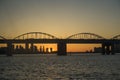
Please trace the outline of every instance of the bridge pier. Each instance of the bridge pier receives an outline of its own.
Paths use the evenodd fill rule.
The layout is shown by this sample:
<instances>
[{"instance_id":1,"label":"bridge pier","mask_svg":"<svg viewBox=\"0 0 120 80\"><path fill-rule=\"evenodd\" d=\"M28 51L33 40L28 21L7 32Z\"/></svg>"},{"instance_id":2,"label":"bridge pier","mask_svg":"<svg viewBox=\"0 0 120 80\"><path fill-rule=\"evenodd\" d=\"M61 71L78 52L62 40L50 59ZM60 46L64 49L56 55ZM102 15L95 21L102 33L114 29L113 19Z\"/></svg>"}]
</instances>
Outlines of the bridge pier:
<instances>
[{"instance_id":1,"label":"bridge pier","mask_svg":"<svg viewBox=\"0 0 120 80\"><path fill-rule=\"evenodd\" d=\"M35 44L31 43L31 47L30 50L31 48L31 53L33 53L33 49L34 45Z\"/></svg>"},{"instance_id":2,"label":"bridge pier","mask_svg":"<svg viewBox=\"0 0 120 80\"><path fill-rule=\"evenodd\" d=\"M29 43L25 43L25 48L27 54L29 50Z\"/></svg>"},{"instance_id":3,"label":"bridge pier","mask_svg":"<svg viewBox=\"0 0 120 80\"><path fill-rule=\"evenodd\" d=\"M115 45L113 44L112 43L111 50L111 54L114 55L115 54L115 50L113 49L115 49Z\"/></svg>"},{"instance_id":4,"label":"bridge pier","mask_svg":"<svg viewBox=\"0 0 120 80\"><path fill-rule=\"evenodd\" d=\"M115 54L114 49L114 44L107 43L103 43L102 46L102 55L106 55L104 54L111 55L109 54L114 55Z\"/></svg>"},{"instance_id":5,"label":"bridge pier","mask_svg":"<svg viewBox=\"0 0 120 80\"><path fill-rule=\"evenodd\" d=\"M110 44L106 45L106 54L109 55L110 55L110 45L108 45Z\"/></svg>"},{"instance_id":6,"label":"bridge pier","mask_svg":"<svg viewBox=\"0 0 120 80\"><path fill-rule=\"evenodd\" d=\"M105 55L105 44L102 44L102 55Z\"/></svg>"},{"instance_id":7,"label":"bridge pier","mask_svg":"<svg viewBox=\"0 0 120 80\"><path fill-rule=\"evenodd\" d=\"M10 43L7 43L7 48L6 55L8 56L12 56L13 52L13 47L12 43L8 42Z\"/></svg>"},{"instance_id":8,"label":"bridge pier","mask_svg":"<svg viewBox=\"0 0 120 80\"><path fill-rule=\"evenodd\" d=\"M67 55L66 48L66 43L62 42L59 42L57 45L57 51L58 49L57 55Z\"/></svg>"}]
</instances>

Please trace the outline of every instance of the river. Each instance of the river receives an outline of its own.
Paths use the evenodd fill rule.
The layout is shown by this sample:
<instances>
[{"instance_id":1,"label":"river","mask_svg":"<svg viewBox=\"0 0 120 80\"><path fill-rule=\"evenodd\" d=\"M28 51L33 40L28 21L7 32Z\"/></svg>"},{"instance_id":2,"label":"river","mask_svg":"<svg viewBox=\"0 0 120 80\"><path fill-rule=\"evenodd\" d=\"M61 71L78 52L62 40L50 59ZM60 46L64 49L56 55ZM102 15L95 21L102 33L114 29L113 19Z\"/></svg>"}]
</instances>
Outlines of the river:
<instances>
[{"instance_id":1,"label":"river","mask_svg":"<svg viewBox=\"0 0 120 80\"><path fill-rule=\"evenodd\" d=\"M91 54L73 54L65 56L58 56L54 54L20 54L18 55L13 55L12 57L8 57L3 55L0 56L0 80L120 80L120 54L112 55Z\"/></svg>"}]
</instances>

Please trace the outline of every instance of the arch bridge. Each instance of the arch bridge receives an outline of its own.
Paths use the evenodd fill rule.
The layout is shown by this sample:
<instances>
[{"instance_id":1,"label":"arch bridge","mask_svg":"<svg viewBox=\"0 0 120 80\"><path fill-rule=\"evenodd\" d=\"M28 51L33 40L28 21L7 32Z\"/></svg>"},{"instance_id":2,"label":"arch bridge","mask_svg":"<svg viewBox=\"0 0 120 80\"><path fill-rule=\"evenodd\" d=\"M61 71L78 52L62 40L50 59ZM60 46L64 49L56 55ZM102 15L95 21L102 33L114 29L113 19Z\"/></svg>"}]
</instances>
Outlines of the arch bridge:
<instances>
[{"instance_id":1,"label":"arch bridge","mask_svg":"<svg viewBox=\"0 0 120 80\"><path fill-rule=\"evenodd\" d=\"M79 33L72 35L66 38L69 39L106 39L104 38L103 37L93 33Z\"/></svg>"},{"instance_id":2,"label":"arch bridge","mask_svg":"<svg viewBox=\"0 0 120 80\"><path fill-rule=\"evenodd\" d=\"M118 35L117 35L110 39L115 39L120 40L120 34Z\"/></svg>"},{"instance_id":3,"label":"arch bridge","mask_svg":"<svg viewBox=\"0 0 120 80\"><path fill-rule=\"evenodd\" d=\"M57 51L58 49L57 54L60 55L65 55L67 54L66 51L67 46L65 45L70 44L76 44L80 43L89 44L101 44L102 46L102 54L114 54L114 45L116 44L120 44L120 35L114 36L113 38L109 39L107 39L99 35L92 33L81 33L75 34L70 36L65 39L60 39L50 34L41 32L28 32L30 33L25 33L16 37L13 39L6 39L1 36L0 37L1 38L3 39L1 41L0 39L0 43L6 43L8 48L7 47L8 51L7 55L12 55L13 51L13 44L17 43L21 43L25 44L25 46L26 52L29 48L28 45L31 44L31 50L32 48L31 52L33 52L33 45L37 43L53 43L57 44Z\"/></svg>"},{"instance_id":4,"label":"arch bridge","mask_svg":"<svg viewBox=\"0 0 120 80\"><path fill-rule=\"evenodd\" d=\"M7 39L2 36L0 36L0 39L6 40L4 39Z\"/></svg>"},{"instance_id":5,"label":"arch bridge","mask_svg":"<svg viewBox=\"0 0 120 80\"><path fill-rule=\"evenodd\" d=\"M28 39L56 39L58 38L50 34L41 32L28 32L30 33L25 33L14 38L15 39L23 39L21 40Z\"/></svg>"}]
</instances>

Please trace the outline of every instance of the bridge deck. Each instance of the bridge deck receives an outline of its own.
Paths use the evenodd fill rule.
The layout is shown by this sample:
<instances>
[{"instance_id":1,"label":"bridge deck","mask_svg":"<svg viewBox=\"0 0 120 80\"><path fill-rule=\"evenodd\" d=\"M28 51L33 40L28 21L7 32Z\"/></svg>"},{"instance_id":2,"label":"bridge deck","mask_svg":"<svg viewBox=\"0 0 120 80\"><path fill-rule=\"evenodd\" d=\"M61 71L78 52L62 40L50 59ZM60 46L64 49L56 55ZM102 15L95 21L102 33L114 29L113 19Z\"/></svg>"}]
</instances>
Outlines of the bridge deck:
<instances>
[{"instance_id":1,"label":"bridge deck","mask_svg":"<svg viewBox=\"0 0 120 80\"><path fill-rule=\"evenodd\" d=\"M2 40L1 38L0 42L1 44L4 43L2 44L7 43L58 43L62 42L72 44L73 43L77 44L78 43L89 43L94 44L92 43L96 44L107 43L105 42L109 43L107 42L112 43L120 43L120 40L104 39L26 39L24 40L20 39L14 40L16 39L12 39Z\"/></svg>"}]
</instances>

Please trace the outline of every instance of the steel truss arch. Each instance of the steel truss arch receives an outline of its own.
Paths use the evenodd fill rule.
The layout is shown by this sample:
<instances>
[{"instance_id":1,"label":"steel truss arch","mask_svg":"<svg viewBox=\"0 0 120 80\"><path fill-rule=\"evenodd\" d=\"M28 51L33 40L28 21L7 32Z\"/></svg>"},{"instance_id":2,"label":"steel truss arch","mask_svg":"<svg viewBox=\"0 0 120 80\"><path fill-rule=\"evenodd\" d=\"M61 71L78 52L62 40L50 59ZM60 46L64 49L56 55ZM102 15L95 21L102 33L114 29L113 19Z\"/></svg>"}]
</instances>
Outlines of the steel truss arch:
<instances>
[{"instance_id":1,"label":"steel truss arch","mask_svg":"<svg viewBox=\"0 0 120 80\"><path fill-rule=\"evenodd\" d=\"M111 39L120 39L120 34L115 36Z\"/></svg>"},{"instance_id":2,"label":"steel truss arch","mask_svg":"<svg viewBox=\"0 0 120 80\"><path fill-rule=\"evenodd\" d=\"M0 39L7 39L2 36L0 36Z\"/></svg>"},{"instance_id":3,"label":"steel truss arch","mask_svg":"<svg viewBox=\"0 0 120 80\"><path fill-rule=\"evenodd\" d=\"M99 35L92 33L76 33L78 34L74 34L66 38L69 39L105 39L105 38Z\"/></svg>"},{"instance_id":4,"label":"steel truss arch","mask_svg":"<svg viewBox=\"0 0 120 80\"><path fill-rule=\"evenodd\" d=\"M50 34L41 32L28 32L30 33L25 33L18 36L13 39L56 39L58 38Z\"/></svg>"}]
</instances>

